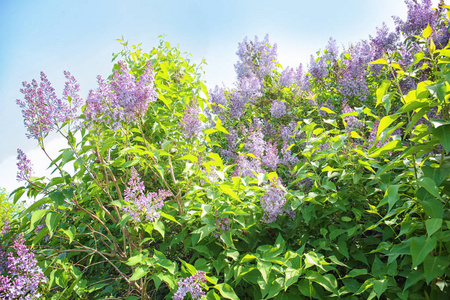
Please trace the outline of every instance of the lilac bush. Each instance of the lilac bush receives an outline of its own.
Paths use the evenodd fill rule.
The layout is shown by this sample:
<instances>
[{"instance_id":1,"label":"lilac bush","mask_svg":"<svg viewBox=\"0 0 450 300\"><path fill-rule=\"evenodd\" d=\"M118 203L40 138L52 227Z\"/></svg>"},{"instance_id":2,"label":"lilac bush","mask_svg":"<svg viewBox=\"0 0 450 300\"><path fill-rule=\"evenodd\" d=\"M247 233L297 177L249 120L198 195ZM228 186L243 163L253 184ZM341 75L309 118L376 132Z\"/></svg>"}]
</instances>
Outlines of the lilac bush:
<instances>
[{"instance_id":1,"label":"lilac bush","mask_svg":"<svg viewBox=\"0 0 450 300\"><path fill-rule=\"evenodd\" d=\"M282 215L285 210L286 200L284 196L284 191L277 185L282 184L277 181L273 180L270 185L266 194L262 196L260 200L262 209L264 210L264 215L262 221L265 223L270 223L275 222L280 215Z\"/></svg>"}]
</instances>

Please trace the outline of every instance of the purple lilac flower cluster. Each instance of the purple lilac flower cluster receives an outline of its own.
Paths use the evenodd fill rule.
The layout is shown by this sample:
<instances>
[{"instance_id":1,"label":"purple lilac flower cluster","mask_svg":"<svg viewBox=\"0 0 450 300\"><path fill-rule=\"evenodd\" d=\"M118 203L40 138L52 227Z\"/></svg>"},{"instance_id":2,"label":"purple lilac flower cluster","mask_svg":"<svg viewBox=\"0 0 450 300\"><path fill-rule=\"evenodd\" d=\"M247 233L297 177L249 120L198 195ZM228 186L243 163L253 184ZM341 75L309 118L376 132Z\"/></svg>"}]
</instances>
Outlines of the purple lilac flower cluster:
<instances>
[{"instance_id":1,"label":"purple lilac flower cluster","mask_svg":"<svg viewBox=\"0 0 450 300\"><path fill-rule=\"evenodd\" d=\"M197 271L197 273L189 277L182 279L178 282L178 288L176 292L173 297L174 300L183 300L185 296L186 296L189 292L193 300L200 299L205 295L205 291L203 289L206 285L205 272L201 271Z\"/></svg>"},{"instance_id":2,"label":"purple lilac flower cluster","mask_svg":"<svg viewBox=\"0 0 450 300\"><path fill-rule=\"evenodd\" d=\"M18 168L17 177L17 181L27 181L29 180L32 173L32 168L31 161L28 159L26 155L21 149L17 149L18 157L17 155L18 162L17 164Z\"/></svg>"},{"instance_id":3,"label":"purple lilac flower cluster","mask_svg":"<svg viewBox=\"0 0 450 300\"><path fill-rule=\"evenodd\" d=\"M34 252L28 249L25 244L25 240L21 232L14 241L10 251L7 253L1 248L0 253L0 299L37 299L41 296L38 292L39 285L46 282L47 280L42 271L37 265L37 261Z\"/></svg>"},{"instance_id":4,"label":"purple lilac flower cluster","mask_svg":"<svg viewBox=\"0 0 450 300\"><path fill-rule=\"evenodd\" d=\"M266 75L270 75L271 76L277 62L277 44L270 45L268 35L266 35L263 41L259 41L256 36L254 41L248 41L246 37L243 42L239 44L237 54L240 60L235 66L235 69L238 75L238 78L247 77L251 77L253 73L259 80L263 80Z\"/></svg>"},{"instance_id":5,"label":"purple lilac flower cluster","mask_svg":"<svg viewBox=\"0 0 450 300\"><path fill-rule=\"evenodd\" d=\"M406 22L402 20L398 17L393 17L394 21L396 25L396 29L398 33L402 32L405 36L420 35L422 31L426 28L429 23L433 28L437 24L439 16L439 12L437 10L433 10L431 0L413 1L405 0L408 9Z\"/></svg>"},{"instance_id":6,"label":"purple lilac flower cluster","mask_svg":"<svg viewBox=\"0 0 450 300\"><path fill-rule=\"evenodd\" d=\"M99 76L97 77L98 81L98 87L96 91L91 90L87 99L84 113L88 128L91 128L95 123L112 124L113 128L117 128L122 122L137 123L138 119L144 115L150 102L155 102L157 98L157 94L154 85L154 71L151 63L148 61L143 73L138 80L130 73L129 66L124 62L119 62L119 70L115 70L111 81L107 82Z\"/></svg>"},{"instance_id":7,"label":"purple lilac flower cluster","mask_svg":"<svg viewBox=\"0 0 450 300\"><path fill-rule=\"evenodd\" d=\"M160 215L159 211L164 205L163 200L173 195L170 191L160 190L158 193L154 192L148 192L145 196L144 192L145 188L143 183L134 167L132 167L130 179L127 187L124 192L124 200L134 204L133 207L129 205L122 207L122 211L128 213L133 220L138 223L141 219L143 213L147 221L152 222L158 219Z\"/></svg>"},{"instance_id":8,"label":"purple lilac flower cluster","mask_svg":"<svg viewBox=\"0 0 450 300\"><path fill-rule=\"evenodd\" d=\"M295 78L295 82L300 89L301 90L308 92L310 91L310 76L303 73L303 66L301 63L298 68L296 70Z\"/></svg>"},{"instance_id":9,"label":"purple lilac flower cluster","mask_svg":"<svg viewBox=\"0 0 450 300\"><path fill-rule=\"evenodd\" d=\"M221 234L231 229L231 227L229 224L229 217L221 218L216 211L215 225L216 227L216 233L213 235L217 238L219 238L220 234Z\"/></svg>"},{"instance_id":10,"label":"purple lilac flower cluster","mask_svg":"<svg viewBox=\"0 0 450 300\"><path fill-rule=\"evenodd\" d=\"M248 76L239 78L237 85L237 90L232 93L231 94L229 99L230 103L229 107L230 111L230 116L235 119L239 119L245 112L246 106L245 108L246 103L250 103L254 101L258 97L262 95L261 91L262 87L261 81L252 73Z\"/></svg>"},{"instance_id":11,"label":"purple lilac flower cluster","mask_svg":"<svg viewBox=\"0 0 450 300\"><path fill-rule=\"evenodd\" d=\"M201 132L202 124L201 120L199 118L199 114L201 111L200 107L198 106L196 101L194 100L192 101L191 101L190 105L186 107L182 120L179 124L179 126L183 128L183 133L186 139L190 139L194 138Z\"/></svg>"},{"instance_id":12,"label":"purple lilac flower cluster","mask_svg":"<svg viewBox=\"0 0 450 300\"><path fill-rule=\"evenodd\" d=\"M266 194L260 198L261 205L264 211L264 215L262 219L263 223L271 223L276 221L278 217L283 214L285 208L286 200L284 196L284 191L277 185L281 182L273 180L270 185Z\"/></svg>"},{"instance_id":13,"label":"purple lilac flower cluster","mask_svg":"<svg viewBox=\"0 0 450 300\"><path fill-rule=\"evenodd\" d=\"M213 103L212 108L212 109L216 115L217 114L222 121L222 116L224 112L224 108L223 108L218 105L221 105L225 107L227 103L227 100L224 94L224 90L216 86L214 90L210 90L209 92L210 98L210 102Z\"/></svg>"},{"instance_id":14,"label":"purple lilac flower cluster","mask_svg":"<svg viewBox=\"0 0 450 300\"><path fill-rule=\"evenodd\" d=\"M79 87L75 79L70 73L65 71L65 76L67 80L63 94L66 101L70 95L70 104L57 97L55 91L44 72L40 73L40 83L33 79L31 83L23 82L23 87L20 91L24 94L25 101L17 99L16 102L22 110L22 115L24 119L24 123L28 130L27 137L38 139L43 138L55 128L55 124L75 119L77 110L81 104L82 100L78 95Z\"/></svg>"},{"instance_id":15,"label":"purple lilac flower cluster","mask_svg":"<svg viewBox=\"0 0 450 300\"><path fill-rule=\"evenodd\" d=\"M277 142L272 142L272 140L270 140L266 143L265 150L265 154L262 158L262 162L265 166L273 171L275 171L280 161L278 153Z\"/></svg>"},{"instance_id":16,"label":"purple lilac flower cluster","mask_svg":"<svg viewBox=\"0 0 450 300\"><path fill-rule=\"evenodd\" d=\"M281 73L280 76L279 83L281 86L288 87L292 85L295 82L296 78L296 73L294 69L290 67L286 67Z\"/></svg>"},{"instance_id":17,"label":"purple lilac flower cluster","mask_svg":"<svg viewBox=\"0 0 450 300\"><path fill-rule=\"evenodd\" d=\"M272 118L279 118L283 117L286 113L286 105L284 102L280 101L273 101L270 110Z\"/></svg>"},{"instance_id":18,"label":"purple lilac flower cluster","mask_svg":"<svg viewBox=\"0 0 450 300\"><path fill-rule=\"evenodd\" d=\"M344 116L343 118L346 124L346 128L349 132L356 129L361 128L363 125L361 121L359 119L352 115L348 115L350 116ZM344 99L342 106L342 112L343 114L348 113L352 113L356 111L350 107Z\"/></svg>"}]
</instances>

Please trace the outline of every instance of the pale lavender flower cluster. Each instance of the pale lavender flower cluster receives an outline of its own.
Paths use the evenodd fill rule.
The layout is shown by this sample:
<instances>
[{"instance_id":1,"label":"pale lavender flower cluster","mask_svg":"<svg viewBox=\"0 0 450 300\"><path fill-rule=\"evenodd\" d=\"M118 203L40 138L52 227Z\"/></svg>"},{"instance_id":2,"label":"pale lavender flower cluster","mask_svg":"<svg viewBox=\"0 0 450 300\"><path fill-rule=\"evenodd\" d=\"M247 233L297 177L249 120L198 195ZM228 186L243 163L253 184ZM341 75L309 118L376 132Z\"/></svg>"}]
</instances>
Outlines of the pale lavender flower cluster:
<instances>
[{"instance_id":1,"label":"pale lavender flower cluster","mask_svg":"<svg viewBox=\"0 0 450 300\"><path fill-rule=\"evenodd\" d=\"M288 87L292 85L295 82L296 78L296 73L294 69L290 67L286 67L281 73L280 76L279 83L281 86Z\"/></svg>"},{"instance_id":2,"label":"pale lavender flower cluster","mask_svg":"<svg viewBox=\"0 0 450 300\"><path fill-rule=\"evenodd\" d=\"M205 272L201 271L197 271L197 273L189 277L182 279L178 282L178 288L172 299L177 300L183 300L185 296L186 296L189 292L193 300L200 299L205 295L205 291L203 289L206 285Z\"/></svg>"},{"instance_id":3,"label":"pale lavender flower cluster","mask_svg":"<svg viewBox=\"0 0 450 300\"><path fill-rule=\"evenodd\" d=\"M262 162L265 166L273 171L275 171L280 161L278 153L277 142L272 142L272 140L269 140L265 145L265 154L262 158Z\"/></svg>"},{"instance_id":4,"label":"pale lavender flower cluster","mask_svg":"<svg viewBox=\"0 0 450 300\"><path fill-rule=\"evenodd\" d=\"M216 233L213 235L217 238L219 238L221 234L231 229L231 227L229 223L229 217L221 218L216 211L215 225L216 227Z\"/></svg>"},{"instance_id":5,"label":"pale lavender flower cluster","mask_svg":"<svg viewBox=\"0 0 450 300\"><path fill-rule=\"evenodd\" d=\"M157 100L157 94L154 85L154 71L151 63L149 61L138 81L130 72L129 67L125 62L119 62L119 70L115 70L111 81L107 82L99 76L97 77L98 81L98 87L96 91L91 90L87 99L84 113L88 128L91 128L95 123L106 124L111 124L116 129L122 122L137 123L138 119L146 113L149 103Z\"/></svg>"},{"instance_id":6,"label":"pale lavender flower cluster","mask_svg":"<svg viewBox=\"0 0 450 300\"><path fill-rule=\"evenodd\" d=\"M25 153L20 149L17 149L18 156L17 157L18 161L17 165L18 169L17 176L17 181L27 181L29 180L32 173L32 167L31 162L27 157Z\"/></svg>"},{"instance_id":7,"label":"pale lavender flower cluster","mask_svg":"<svg viewBox=\"0 0 450 300\"><path fill-rule=\"evenodd\" d=\"M217 114L222 121L222 116L225 110L221 107L218 105L221 105L225 107L227 103L227 100L224 94L224 91L216 85L215 89L209 91L210 98L210 102L213 103L212 108L212 109L216 115Z\"/></svg>"},{"instance_id":8,"label":"pale lavender flower cluster","mask_svg":"<svg viewBox=\"0 0 450 300\"><path fill-rule=\"evenodd\" d=\"M295 78L295 82L300 89L307 92L310 91L310 76L308 75L304 75L303 70L303 66L301 63L298 68L296 70Z\"/></svg>"},{"instance_id":9,"label":"pale lavender flower cluster","mask_svg":"<svg viewBox=\"0 0 450 300\"><path fill-rule=\"evenodd\" d=\"M236 158L236 146L238 138L238 134L236 130L231 129L229 130L229 134L227 137L227 141L228 149L220 149L220 151L222 155L226 159L235 160Z\"/></svg>"},{"instance_id":10,"label":"pale lavender flower cluster","mask_svg":"<svg viewBox=\"0 0 450 300\"><path fill-rule=\"evenodd\" d=\"M311 54L310 59L309 68L309 72L313 78L317 80L321 80L327 76L328 71L327 71L325 59L323 57L315 58Z\"/></svg>"},{"instance_id":11,"label":"pale lavender flower cluster","mask_svg":"<svg viewBox=\"0 0 450 300\"><path fill-rule=\"evenodd\" d=\"M438 11L434 11L432 7L432 0L413 1L405 0L408 9L406 22L402 20L398 17L393 17L396 27L397 32L402 32L405 36L420 35L422 30L426 28L429 23L433 27L437 23L438 19Z\"/></svg>"},{"instance_id":12,"label":"pale lavender flower cluster","mask_svg":"<svg viewBox=\"0 0 450 300\"><path fill-rule=\"evenodd\" d=\"M393 51L398 47L398 43L399 35L393 32L392 33L384 22L381 28L376 27L377 33L375 37L370 36L370 43L373 49L373 58L378 59L382 57L386 51Z\"/></svg>"},{"instance_id":13,"label":"pale lavender flower cluster","mask_svg":"<svg viewBox=\"0 0 450 300\"><path fill-rule=\"evenodd\" d=\"M288 151L288 149L290 145L285 141L284 141L282 146L281 151L282 156L281 163L285 165L290 166L297 164L299 161L299 159L295 156L292 154L290 148Z\"/></svg>"},{"instance_id":14,"label":"pale lavender flower cluster","mask_svg":"<svg viewBox=\"0 0 450 300\"><path fill-rule=\"evenodd\" d=\"M16 102L22 110L22 115L24 119L24 123L28 130L27 137L38 139L43 138L54 129L56 124L61 122L65 122L76 117L76 112L81 103L81 99L77 94L79 88L75 79L71 76L69 72L63 72L68 80L63 95L67 99L67 95L72 98L70 106L62 99L58 98L53 87L45 74L41 71L40 76L41 82L39 83L33 79L31 83L23 82L23 87L20 91L24 94L25 101L17 99Z\"/></svg>"},{"instance_id":15,"label":"pale lavender flower cluster","mask_svg":"<svg viewBox=\"0 0 450 300\"><path fill-rule=\"evenodd\" d=\"M238 44L238 49L237 54L240 60L235 66L235 69L239 78L244 77L250 77L253 73L259 80L263 80L266 75L272 76L277 60L277 44L270 45L268 35L266 35L263 41L259 41L257 36L254 41L248 41L246 37L243 42Z\"/></svg>"},{"instance_id":16,"label":"pale lavender flower cluster","mask_svg":"<svg viewBox=\"0 0 450 300\"><path fill-rule=\"evenodd\" d=\"M159 193L153 192L149 192L145 195L144 191L145 189L143 181L141 180L137 171L132 166L130 179L124 193L124 200L133 205L133 207L130 205L122 207L122 211L128 213L133 220L138 223L141 219L141 215L144 215L147 222L153 222L159 218L160 214L160 210L164 205L163 199L172 196L171 191L159 190Z\"/></svg>"},{"instance_id":17,"label":"pale lavender flower cluster","mask_svg":"<svg viewBox=\"0 0 450 300\"><path fill-rule=\"evenodd\" d=\"M14 242L8 254L4 250L0 251L0 264L2 267L2 271L0 275L0 299L37 299L41 296L38 292L39 285L46 282L47 280L42 271L37 265L37 261L34 252L28 249L25 244L25 240L22 233L14 240Z\"/></svg>"},{"instance_id":18,"label":"pale lavender flower cluster","mask_svg":"<svg viewBox=\"0 0 450 300\"><path fill-rule=\"evenodd\" d=\"M262 219L263 223L271 223L276 221L278 217L283 214L285 208L286 200L284 196L284 191L277 185L278 181L272 181L270 185L266 194L260 198L261 206L264 211L264 215Z\"/></svg>"},{"instance_id":19,"label":"pale lavender flower cluster","mask_svg":"<svg viewBox=\"0 0 450 300\"><path fill-rule=\"evenodd\" d=\"M331 63L335 63L337 60L339 53L339 49L336 43L336 40L330 37L330 38L326 47L326 49L325 53L323 57L326 60L324 61L328 61Z\"/></svg>"},{"instance_id":20,"label":"pale lavender flower cluster","mask_svg":"<svg viewBox=\"0 0 450 300\"><path fill-rule=\"evenodd\" d=\"M273 101L271 107L270 111L273 118L279 118L283 117L286 113L286 104L282 101Z\"/></svg>"},{"instance_id":21,"label":"pale lavender flower cluster","mask_svg":"<svg viewBox=\"0 0 450 300\"><path fill-rule=\"evenodd\" d=\"M356 129L361 128L363 125L361 121L359 119L352 115L348 116L344 116L343 118L346 124L346 128L349 132ZM348 102L344 100L342 106L342 114L355 112L355 110L350 107L347 103Z\"/></svg>"},{"instance_id":22,"label":"pale lavender flower cluster","mask_svg":"<svg viewBox=\"0 0 450 300\"><path fill-rule=\"evenodd\" d=\"M318 108L319 106L319 114L323 117L327 116L329 114L325 111L320 109L321 107L325 107L331 110L331 111L335 111L335 108L333 104L329 101L325 102L327 103L320 102L322 103L319 103Z\"/></svg>"},{"instance_id":23,"label":"pale lavender flower cluster","mask_svg":"<svg viewBox=\"0 0 450 300\"><path fill-rule=\"evenodd\" d=\"M199 114L201 111L200 107L198 106L196 101L194 100L192 101L191 101L190 105L186 107L182 120L179 124L179 126L183 128L183 133L186 139L189 139L194 138L201 132L202 124L201 120L199 118Z\"/></svg>"},{"instance_id":24,"label":"pale lavender flower cluster","mask_svg":"<svg viewBox=\"0 0 450 300\"><path fill-rule=\"evenodd\" d=\"M235 119L239 119L245 112L245 107L246 103L252 102L258 97L262 95L261 91L262 85L259 79L252 73L247 77L241 77L237 83L237 90L231 94L229 99L230 103L229 108L230 112L230 116Z\"/></svg>"}]
</instances>

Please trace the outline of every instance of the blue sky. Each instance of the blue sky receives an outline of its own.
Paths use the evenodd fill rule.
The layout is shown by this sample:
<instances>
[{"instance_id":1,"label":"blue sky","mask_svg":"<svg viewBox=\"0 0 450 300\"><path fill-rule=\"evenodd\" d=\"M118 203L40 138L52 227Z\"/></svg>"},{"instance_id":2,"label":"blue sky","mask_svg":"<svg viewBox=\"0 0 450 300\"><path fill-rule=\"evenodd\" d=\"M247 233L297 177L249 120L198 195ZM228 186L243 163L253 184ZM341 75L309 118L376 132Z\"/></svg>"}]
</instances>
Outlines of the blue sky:
<instances>
[{"instance_id":1,"label":"blue sky","mask_svg":"<svg viewBox=\"0 0 450 300\"><path fill-rule=\"evenodd\" d=\"M159 42L158 36L165 34L166 40L175 45L179 44L181 50L192 54L193 62L200 62L204 57L208 65L204 66L206 85L211 88L217 84L230 87L235 79L234 68L237 46L246 36L252 39L256 35L262 38L269 33L270 42L278 44L278 58L283 67L308 63L310 55L325 47L330 37L336 38L338 45L346 46L376 33L376 27L385 22L392 30L394 26L391 16L406 17L406 6L402 0L352 0L292 1L176 0L156 1L134 0L81 0L77 1L53 0L0 0L0 186L10 192L21 184L16 182L16 148L24 150L32 161L37 175L46 174L45 170L49 163L36 147L36 140L27 140L19 106L15 105L15 100L22 97L20 90L22 82L39 78L39 72L44 71L60 96L64 83L63 71L68 70L77 78L81 86L81 96L85 99L90 89L96 89L96 75L108 76L111 71L111 54L121 50L121 45L115 40L123 36L132 44L142 43L142 48L148 51ZM56 156L58 148L65 147L58 138L49 135L47 143L51 153Z\"/></svg>"}]
</instances>

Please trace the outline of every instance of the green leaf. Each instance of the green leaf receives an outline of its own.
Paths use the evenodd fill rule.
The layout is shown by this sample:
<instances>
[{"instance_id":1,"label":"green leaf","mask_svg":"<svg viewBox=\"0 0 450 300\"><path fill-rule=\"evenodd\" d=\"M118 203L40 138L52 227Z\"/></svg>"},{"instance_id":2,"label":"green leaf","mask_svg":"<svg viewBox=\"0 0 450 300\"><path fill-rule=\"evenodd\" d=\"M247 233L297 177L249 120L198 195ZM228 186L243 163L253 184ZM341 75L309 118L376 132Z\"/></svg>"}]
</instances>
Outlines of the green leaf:
<instances>
[{"instance_id":1,"label":"green leaf","mask_svg":"<svg viewBox=\"0 0 450 300\"><path fill-rule=\"evenodd\" d=\"M388 143L374 152L367 156L372 157L378 157L386 153L386 152L397 151L403 150L401 141L397 140L393 140Z\"/></svg>"},{"instance_id":2,"label":"green leaf","mask_svg":"<svg viewBox=\"0 0 450 300\"><path fill-rule=\"evenodd\" d=\"M335 112L326 107L321 107L320 110L322 110L328 113L333 114L337 114Z\"/></svg>"},{"instance_id":3,"label":"green leaf","mask_svg":"<svg viewBox=\"0 0 450 300\"><path fill-rule=\"evenodd\" d=\"M424 188L431 194L436 197L440 199L442 199L439 193L438 186L437 188L435 181L430 178L426 177L422 177L417 180L418 184Z\"/></svg>"},{"instance_id":4,"label":"green leaf","mask_svg":"<svg viewBox=\"0 0 450 300\"><path fill-rule=\"evenodd\" d=\"M447 124L440 126L433 130L433 134L437 137L444 148L446 152L446 153L450 152L450 124Z\"/></svg>"},{"instance_id":5,"label":"green leaf","mask_svg":"<svg viewBox=\"0 0 450 300\"><path fill-rule=\"evenodd\" d=\"M425 278L428 285L434 278L442 276L449 265L450 264L450 260L448 256L432 256L430 255L425 258L424 263L424 268Z\"/></svg>"},{"instance_id":6,"label":"green leaf","mask_svg":"<svg viewBox=\"0 0 450 300\"><path fill-rule=\"evenodd\" d=\"M305 274L305 278L311 281L315 282L319 284L327 290L335 295L337 295L337 282L335 277L331 274L322 275L315 271L310 270Z\"/></svg>"},{"instance_id":7,"label":"green leaf","mask_svg":"<svg viewBox=\"0 0 450 300\"><path fill-rule=\"evenodd\" d=\"M45 213L46 213L50 210L44 209L40 210L38 210L34 212L33 212L30 223L30 231L34 230L35 227L37 222L39 222L41 220Z\"/></svg>"},{"instance_id":8,"label":"green leaf","mask_svg":"<svg viewBox=\"0 0 450 300\"><path fill-rule=\"evenodd\" d=\"M422 35L426 40L431 34L432 32L432 27L428 24L426 28L423 30Z\"/></svg>"},{"instance_id":9,"label":"green leaf","mask_svg":"<svg viewBox=\"0 0 450 300\"><path fill-rule=\"evenodd\" d=\"M390 85L390 81L388 80L383 80L381 84L378 88L376 92L376 96L377 100L376 107L380 104L382 103L382 98L386 93Z\"/></svg>"},{"instance_id":10,"label":"green leaf","mask_svg":"<svg viewBox=\"0 0 450 300\"><path fill-rule=\"evenodd\" d=\"M231 230L228 230L220 235L220 238L227 246L236 250L236 248L234 244L232 239L232 235Z\"/></svg>"},{"instance_id":11,"label":"green leaf","mask_svg":"<svg viewBox=\"0 0 450 300\"><path fill-rule=\"evenodd\" d=\"M52 237L55 230L59 223L60 218L61 220L62 214L60 213L56 213L52 212L46 215L46 223L47 227L49 230L50 237Z\"/></svg>"},{"instance_id":12,"label":"green leaf","mask_svg":"<svg viewBox=\"0 0 450 300\"><path fill-rule=\"evenodd\" d=\"M413 268L414 268L424 261L424 260L429 253L435 249L437 242L436 238L430 237L432 238L427 238L423 236L419 237L417 237L411 238L411 241L410 250L413 262L412 267Z\"/></svg>"},{"instance_id":13,"label":"green leaf","mask_svg":"<svg viewBox=\"0 0 450 300\"><path fill-rule=\"evenodd\" d=\"M69 238L69 243L73 243L72 242L74 239L76 232L76 230L74 226L72 226L68 229L62 229L62 230Z\"/></svg>"},{"instance_id":14,"label":"green leaf","mask_svg":"<svg viewBox=\"0 0 450 300\"><path fill-rule=\"evenodd\" d=\"M416 284L416 283L424 278L424 274L422 270L414 270L410 272L409 272L405 283L404 290L406 290L410 287Z\"/></svg>"},{"instance_id":15,"label":"green leaf","mask_svg":"<svg viewBox=\"0 0 450 300\"><path fill-rule=\"evenodd\" d=\"M378 59L374 61L369 63L370 64L374 64L374 65L376 64L387 65L387 60L385 58L381 58L379 59Z\"/></svg>"},{"instance_id":16,"label":"green leaf","mask_svg":"<svg viewBox=\"0 0 450 300\"><path fill-rule=\"evenodd\" d=\"M432 218L425 221L428 237L429 237L434 233L441 228L443 219L434 218Z\"/></svg>"},{"instance_id":17,"label":"green leaf","mask_svg":"<svg viewBox=\"0 0 450 300\"><path fill-rule=\"evenodd\" d=\"M165 218L174 222L180 225L181 225L173 216L163 212L160 212L161 217Z\"/></svg>"},{"instance_id":18,"label":"green leaf","mask_svg":"<svg viewBox=\"0 0 450 300\"><path fill-rule=\"evenodd\" d=\"M133 274L130 278L129 280L132 281L138 280L144 276L149 273L149 267L145 265L139 265L135 270Z\"/></svg>"},{"instance_id":19,"label":"green leaf","mask_svg":"<svg viewBox=\"0 0 450 300\"><path fill-rule=\"evenodd\" d=\"M191 154L188 154L178 159L179 160L188 160L194 163L197 163L198 161L198 157L195 156Z\"/></svg>"},{"instance_id":20,"label":"green leaf","mask_svg":"<svg viewBox=\"0 0 450 300\"><path fill-rule=\"evenodd\" d=\"M31 205L25 210L23 211L19 217L21 218L27 214L27 213L32 212L37 208L41 206L42 205L52 202L52 201L49 197L45 197L45 198L39 200L35 202ZM34 227L33 228L34 230Z\"/></svg>"},{"instance_id":21,"label":"green leaf","mask_svg":"<svg viewBox=\"0 0 450 300\"><path fill-rule=\"evenodd\" d=\"M388 211L390 211L394 205L399 199L398 188L399 190L400 185L390 185L385 193L383 200L379 203L378 207L382 206L383 205L387 202L389 207Z\"/></svg>"},{"instance_id":22,"label":"green leaf","mask_svg":"<svg viewBox=\"0 0 450 300\"><path fill-rule=\"evenodd\" d=\"M222 296L223 297L227 299L239 300L238 296L235 293L232 287L226 283L220 283L222 284L218 284L213 287L214 288L218 290Z\"/></svg>"},{"instance_id":23,"label":"green leaf","mask_svg":"<svg viewBox=\"0 0 450 300\"><path fill-rule=\"evenodd\" d=\"M374 290L378 298L385 292L388 286L388 279L386 278L378 280L374 280Z\"/></svg>"},{"instance_id":24,"label":"green leaf","mask_svg":"<svg viewBox=\"0 0 450 300\"><path fill-rule=\"evenodd\" d=\"M154 223L154 229L160 233L163 238L164 238L165 234L165 227L164 223L159 220L156 220Z\"/></svg>"}]
</instances>

